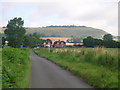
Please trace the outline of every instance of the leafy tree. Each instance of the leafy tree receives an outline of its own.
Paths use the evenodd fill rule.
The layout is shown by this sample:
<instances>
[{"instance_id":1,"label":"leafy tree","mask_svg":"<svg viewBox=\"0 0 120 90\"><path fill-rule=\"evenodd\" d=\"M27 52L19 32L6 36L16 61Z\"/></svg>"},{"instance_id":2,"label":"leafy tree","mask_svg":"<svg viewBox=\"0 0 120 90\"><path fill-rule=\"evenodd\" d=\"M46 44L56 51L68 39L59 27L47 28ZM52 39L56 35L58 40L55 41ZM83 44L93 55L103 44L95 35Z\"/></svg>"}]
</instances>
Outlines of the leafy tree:
<instances>
[{"instance_id":1,"label":"leafy tree","mask_svg":"<svg viewBox=\"0 0 120 90\"><path fill-rule=\"evenodd\" d=\"M111 40L103 40L103 45L107 48L118 48L119 46L118 47L119 43L117 41Z\"/></svg>"},{"instance_id":2,"label":"leafy tree","mask_svg":"<svg viewBox=\"0 0 120 90\"><path fill-rule=\"evenodd\" d=\"M28 47L30 47L32 44L32 39L31 38L32 36L25 35L24 37L24 41L23 41L25 46Z\"/></svg>"},{"instance_id":3,"label":"leafy tree","mask_svg":"<svg viewBox=\"0 0 120 90\"><path fill-rule=\"evenodd\" d=\"M26 32L25 28L23 27L24 21L23 22L22 18L18 17L20 18L15 17L17 18L11 19L9 22L8 20L7 29L4 31L6 35L6 39L9 41L9 45L13 47L21 47L19 46L23 44L23 39Z\"/></svg>"},{"instance_id":4,"label":"leafy tree","mask_svg":"<svg viewBox=\"0 0 120 90\"><path fill-rule=\"evenodd\" d=\"M4 46L6 40L5 39L5 35L1 33L0 34L0 42L1 40L0 45L0 49L3 45Z\"/></svg>"},{"instance_id":5,"label":"leafy tree","mask_svg":"<svg viewBox=\"0 0 120 90\"><path fill-rule=\"evenodd\" d=\"M104 37L105 39L104 40L98 39L93 38L90 36L84 39L83 40L84 46L89 47L102 46L106 47L107 48L119 48L120 46L119 47L119 42L112 40L112 39L111 35L105 35ZM107 36L108 36L108 37L107 38Z\"/></svg>"},{"instance_id":6,"label":"leafy tree","mask_svg":"<svg viewBox=\"0 0 120 90\"><path fill-rule=\"evenodd\" d=\"M2 45L4 45L6 40L5 37L2 37Z\"/></svg>"},{"instance_id":7,"label":"leafy tree","mask_svg":"<svg viewBox=\"0 0 120 90\"><path fill-rule=\"evenodd\" d=\"M39 37L40 36L36 31L35 34L34 32L32 36Z\"/></svg>"},{"instance_id":8,"label":"leafy tree","mask_svg":"<svg viewBox=\"0 0 120 90\"><path fill-rule=\"evenodd\" d=\"M39 37L27 35L25 36L24 37L24 45L27 47L38 46L43 43L43 40L39 39Z\"/></svg>"},{"instance_id":9,"label":"leafy tree","mask_svg":"<svg viewBox=\"0 0 120 90\"><path fill-rule=\"evenodd\" d=\"M86 37L88 38L83 39L84 46L90 47L94 47L94 38L90 36Z\"/></svg>"},{"instance_id":10,"label":"leafy tree","mask_svg":"<svg viewBox=\"0 0 120 90\"><path fill-rule=\"evenodd\" d=\"M103 46L103 41L100 39L94 39L94 46Z\"/></svg>"},{"instance_id":11,"label":"leafy tree","mask_svg":"<svg viewBox=\"0 0 120 90\"><path fill-rule=\"evenodd\" d=\"M103 36L103 45L108 48L118 48L119 46L119 42L113 40L113 36L111 34L107 34Z\"/></svg>"},{"instance_id":12,"label":"leafy tree","mask_svg":"<svg viewBox=\"0 0 120 90\"><path fill-rule=\"evenodd\" d=\"M106 34L103 36L103 40L112 40L113 38L114 37L110 34Z\"/></svg>"}]
</instances>

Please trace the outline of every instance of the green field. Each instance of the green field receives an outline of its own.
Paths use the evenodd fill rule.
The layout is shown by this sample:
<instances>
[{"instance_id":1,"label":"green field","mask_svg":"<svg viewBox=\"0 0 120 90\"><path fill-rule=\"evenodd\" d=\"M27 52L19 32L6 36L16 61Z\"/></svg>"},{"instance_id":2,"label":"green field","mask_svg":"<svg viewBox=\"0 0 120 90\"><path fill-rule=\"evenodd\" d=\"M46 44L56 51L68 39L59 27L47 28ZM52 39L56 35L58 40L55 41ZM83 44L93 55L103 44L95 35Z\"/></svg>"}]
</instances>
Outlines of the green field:
<instances>
[{"instance_id":1,"label":"green field","mask_svg":"<svg viewBox=\"0 0 120 90\"><path fill-rule=\"evenodd\" d=\"M96 88L118 88L118 49L114 49L98 48L51 48L50 53L48 49L49 48L42 48L38 49L34 49L35 53L36 53L41 56L46 58L51 61L68 70L81 77L88 83L92 86Z\"/></svg>"},{"instance_id":2,"label":"green field","mask_svg":"<svg viewBox=\"0 0 120 90\"><path fill-rule=\"evenodd\" d=\"M27 88L29 87L29 83L28 85L29 82L30 68L29 52L29 49L27 48L3 48L2 53L2 88Z\"/></svg>"},{"instance_id":3,"label":"green field","mask_svg":"<svg viewBox=\"0 0 120 90\"><path fill-rule=\"evenodd\" d=\"M28 28L26 29L27 33L33 33L37 32L39 34L45 34L47 36L52 36L50 35L54 36L55 34L55 36L66 37L71 37L71 36L80 38L84 38L88 36L96 37L97 38L101 38L106 34L108 33L104 31L103 30L90 27L43 27L41 28Z\"/></svg>"},{"instance_id":4,"label":"green field","mask_svg":"<svg viewBox=\"0 0 120 90\"><path fill-rule=\"evenodd\" d=\"M90 27L33 27L35 28L31 27L27 27L29 28L26 28L26 34L31 34L36 33L41 36L43 35L48 36L54 36L67 37L71 37L71 36L80 38L84 38L88 36L91 36L97 38L101 38L106 34L108 33L103 30ZM0 28L0 32L3 33L5 29L6 28Z\"/></svg>"}]
</instances>

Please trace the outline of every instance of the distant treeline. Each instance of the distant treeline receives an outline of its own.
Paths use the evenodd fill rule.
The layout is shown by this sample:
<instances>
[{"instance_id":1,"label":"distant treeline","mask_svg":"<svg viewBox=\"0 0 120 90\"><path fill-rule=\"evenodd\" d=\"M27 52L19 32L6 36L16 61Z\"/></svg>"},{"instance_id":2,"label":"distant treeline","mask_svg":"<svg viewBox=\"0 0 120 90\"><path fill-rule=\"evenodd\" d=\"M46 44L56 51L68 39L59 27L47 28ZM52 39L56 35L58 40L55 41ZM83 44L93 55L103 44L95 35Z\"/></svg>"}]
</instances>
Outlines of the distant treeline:
<instances>
[{"instance_id":1,"label":"distant treeline","mask_svg":"<svg viewBox=\"0 0 120 90\"><path fill-rule=\"evenodd\" d=\"M44 37L62 37L59 35L54 35L56 34L48 35L44 34L46 33L38 33L36 32L32 34L27 34L31 36Z\"/></svg>"},{"instance_id":2,"label":"distant treeline","mask_svg":"<svg viewBox=\"0 0 120 90\"><path fill-rule=\"evenodd\" d=\"M23 18L18 17L20 18L15 17L15 18L10 20L7 25L7 27L4 31L4 32L5 33L0 35L2 39L2 47L4 47L8 46L16 48L25 46L26 47L30 47L34 45L36 45L36 46L41 44L42 42L43 44L43 40L38 39L41 37L45 37L49 36L54 37L58 37L60 36L56 34L59 33L59 32L51 34L52 35L47 35L43 33L36 33L38 32L28 35L27 33L26 35L26 30L23 26L24 22L25 21L21 19ZM120 45L119 47L120 41L115 41L113 40L113 36L110 34L105 34L102 40L101 39L97 39L92 37L94 35L91 35L88 33L87 35L90 35L89 37L85 38L83 38L80 36L82 35L77 34L81 37L81 38L74 38L74 35L70 36L73 38L73 42L80 42L81 40L82 38L83 39L83 45L86 47L90 47L103 46L109 48L115 48L120 47ZM67 25L68 26L62 25L64 26L48 26L51 27L84 27L86 26L81 26L69 25L71 26ZM72 34L74 33L69 31L67 30L65 31L67 31L69 32L64 33L66 32L63 33L64 35L69 33L70 32L70 34L73 33Z\"/></svg>"},{"instance_id":3,"label":"distant treeline","mask_svg":"<svg viewBox=\"0 0 120 90\"><path fill-rule=\"evenodd\" d=\"M50 26L45 26L48 27L85 27L87 26L82 26L70 25L52 25Z\"/></svg>"},{"instance_id":4,"label":"distant treeline","mask_svg":"<svg viewBox=\"0 0 120 90\"><path fill-rule=\"evenodd\" d=\"M103 39L97 39L90 36L86 38L83 39L83 43L85 47L96 47L96 46L110 48L120 48L120 42L118 41L113 40L113 36L111 34L107 34L103 36Z\"/></svg>"}]
</instances>

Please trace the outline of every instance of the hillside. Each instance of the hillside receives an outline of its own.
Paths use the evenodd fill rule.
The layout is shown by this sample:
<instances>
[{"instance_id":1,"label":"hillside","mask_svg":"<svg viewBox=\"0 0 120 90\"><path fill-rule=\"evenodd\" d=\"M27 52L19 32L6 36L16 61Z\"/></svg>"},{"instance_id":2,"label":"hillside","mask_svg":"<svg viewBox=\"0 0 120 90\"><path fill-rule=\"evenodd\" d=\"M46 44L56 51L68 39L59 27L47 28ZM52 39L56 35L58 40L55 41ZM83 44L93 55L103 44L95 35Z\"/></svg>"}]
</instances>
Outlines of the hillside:
<instances>
[{"instance_id":1,"label":"hillside","mask_svg":"<svg viewBox=\"0 0 120 90\"><path fill-rule=\"evenodd\" d=\"M36 33L40 36L46 36L59 37L57 36L62 37L71 37L71 36L80 38L84 38L88 36L91 36L97 38L102 38L103 36L104 35L108 33L104 31L103 30L90 27L82 26L48 26L46 27L34 27L36 28L30 27L26 28L26 32L27 30L26 34L31 34ZM0 28L0 32L3 32L2 28L1 30ZM5 29L4 27L3 29Z\"/></svg>"},{"instance_id":2,"label":"hillside","mask_svg":"<svg viewBox=\"0 0 120 90\"><path fill-rule=\"evenodd\" d=\"M26 31L27 29L27 34L30 34L35 32L40 34L42 37L42 35L49 36L54 36L67 37L71 37L71 36L75 37L79 37L83 38L89 36L95 37L98 38L104 37L102 36L108 33L104 31L103 30L89 27L82 26L80 27L49 27L35 28L27 28Z\"/></svg>"}]
</instances>

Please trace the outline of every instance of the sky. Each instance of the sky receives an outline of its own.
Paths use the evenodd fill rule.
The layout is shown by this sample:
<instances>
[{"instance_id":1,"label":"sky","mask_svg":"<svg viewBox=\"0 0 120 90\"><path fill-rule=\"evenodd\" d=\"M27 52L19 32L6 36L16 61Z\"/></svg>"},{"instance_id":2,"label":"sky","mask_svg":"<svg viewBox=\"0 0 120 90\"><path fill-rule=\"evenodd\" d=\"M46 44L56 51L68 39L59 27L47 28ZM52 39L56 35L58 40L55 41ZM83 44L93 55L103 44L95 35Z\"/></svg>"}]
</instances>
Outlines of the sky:
<instances>
[{"instance_id":1,"label":"sky","mask_svg":"<svg viewBox=\"0 0 120 90\"><path fill-rule=\"evenodd\" d=\"M118 4L119 0L0 0L0 27L6 26L9 20L14 18L17 17L21 17L24 21L24 27L40 27L52 25L74 25L91 27L101 29L113 35L117 36L118 34Z\"/></svg>"}]
</instances>

